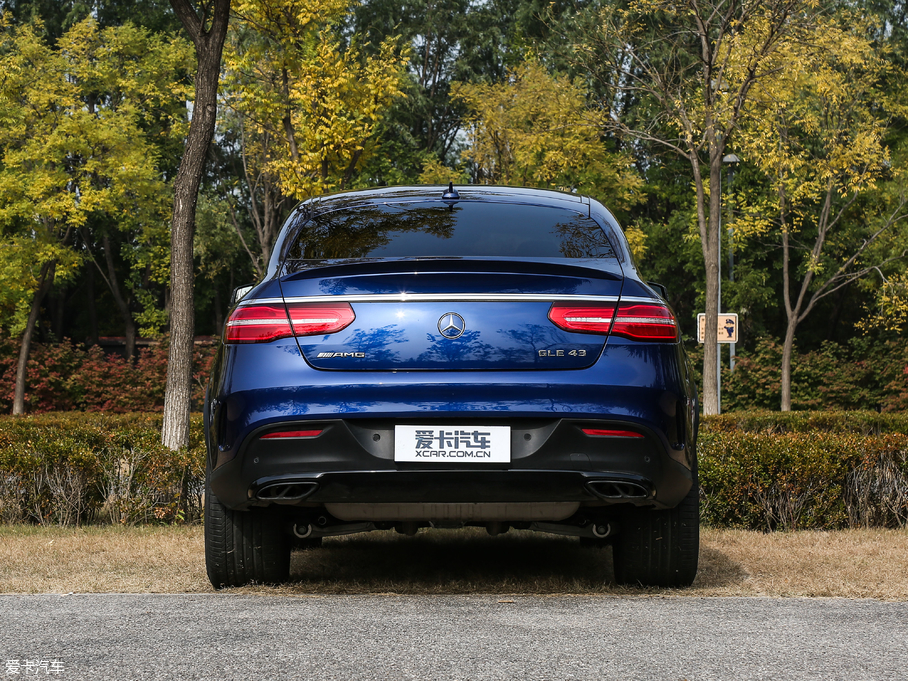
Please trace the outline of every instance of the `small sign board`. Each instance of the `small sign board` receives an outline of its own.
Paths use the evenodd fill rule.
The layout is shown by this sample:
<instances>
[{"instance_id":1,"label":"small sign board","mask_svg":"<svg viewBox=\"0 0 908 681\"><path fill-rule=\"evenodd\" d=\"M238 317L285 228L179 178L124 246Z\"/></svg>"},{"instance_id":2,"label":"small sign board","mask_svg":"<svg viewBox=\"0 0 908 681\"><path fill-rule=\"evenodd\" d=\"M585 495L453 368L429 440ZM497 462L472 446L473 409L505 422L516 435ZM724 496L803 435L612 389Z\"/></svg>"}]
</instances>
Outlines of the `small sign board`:
<instances>
[{"instance_id":1,"label":"small sign board","mask_svg":"<svg viewBox=\"0 0 908 681\"><path fill-rule=\"evenodd\" d=\"M718 324L716 337L716 341L720 343L738 343L738 317L737 313L719 313ZM698 342L703 344L706 336L706 329L705 312L698 314Z\"/></svg>"}]
</instances>

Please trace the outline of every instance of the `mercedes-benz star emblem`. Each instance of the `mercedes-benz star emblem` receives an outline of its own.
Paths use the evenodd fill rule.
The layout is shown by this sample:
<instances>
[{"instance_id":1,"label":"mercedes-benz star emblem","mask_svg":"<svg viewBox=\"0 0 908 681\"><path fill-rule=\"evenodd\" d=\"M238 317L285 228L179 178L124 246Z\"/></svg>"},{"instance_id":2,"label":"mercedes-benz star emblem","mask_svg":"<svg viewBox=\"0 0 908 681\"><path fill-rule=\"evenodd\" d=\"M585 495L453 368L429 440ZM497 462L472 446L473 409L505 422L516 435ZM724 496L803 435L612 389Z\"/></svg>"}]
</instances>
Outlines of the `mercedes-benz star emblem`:
<instances>
[{"instance_id":1,"label":"mercedes-benz star emblem","mask_svg":"<svg viewBox=\"0 0 908 681\"><path fill-rule=\"evenodd\" d=\"M441 335L448 339L455 339L460 337L465 331L465 323L463 318L457 313L446 313L439 319L438 328Z\"/></svg>"}]
</instances>

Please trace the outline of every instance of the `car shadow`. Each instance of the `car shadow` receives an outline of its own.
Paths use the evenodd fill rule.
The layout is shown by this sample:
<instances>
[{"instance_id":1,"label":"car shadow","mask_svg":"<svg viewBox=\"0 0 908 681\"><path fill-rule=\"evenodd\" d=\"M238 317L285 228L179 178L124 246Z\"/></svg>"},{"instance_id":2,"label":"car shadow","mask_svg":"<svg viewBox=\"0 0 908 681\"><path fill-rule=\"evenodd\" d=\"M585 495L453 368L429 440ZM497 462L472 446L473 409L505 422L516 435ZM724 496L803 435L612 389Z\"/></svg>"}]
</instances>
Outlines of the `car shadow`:
<instances>
[{"instance_id":1,"label":"car shadow","mask_svg":"<svg viewBox=\"0 0 908 681\"><path fill-rule=\"evenodd\" d=\"M628 594L664 591L615 585L611 547L582 547L577 539L524 531L514 531L495 537L488 536L482 529L470 528L465 530L423 530L413 537L402 536L391 531L324 539L322 547L294 552L291 564L291 582L282 588L293 593L324 593L361 594L370 593L437 594L502 593L517 594L586 594L595 593ZM742 567L717 550L701 547L700 570L694 587L717 587L734 585L748 576Z\"/></svg>"},{"instance_id":2,"label":"car shadow","mask_svg":"<svg viewBox=\"0 0 908 681\"><path fill-rule=\"evenodd\" d=\"M694 587L714 588L739 586L750 576L746 569L740 564L721 551L701 544L697 577L694 583Z\"/></svg>"}]
</instances>

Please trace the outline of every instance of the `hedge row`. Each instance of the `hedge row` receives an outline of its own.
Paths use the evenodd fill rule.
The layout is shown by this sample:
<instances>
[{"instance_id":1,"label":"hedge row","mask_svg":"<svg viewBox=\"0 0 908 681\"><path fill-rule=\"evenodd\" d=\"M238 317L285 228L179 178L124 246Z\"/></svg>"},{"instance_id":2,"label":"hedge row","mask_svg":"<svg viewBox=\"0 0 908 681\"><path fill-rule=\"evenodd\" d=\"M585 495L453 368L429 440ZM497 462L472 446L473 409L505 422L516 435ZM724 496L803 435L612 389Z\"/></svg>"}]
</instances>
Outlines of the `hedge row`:
<instances>
[{"instance_id":1,"label":"hedge row","mask_svg":"<svg viewBox=\"0 0 908 681\"><path fill-rule=\"evenodd\" d=\"M204 474L204 451L201 416L194 416L192 422L192 441L190 449L173 452L160 444L161 416L157 414L115 414L66 412L23 417L0 417L0 523L29 522L64 526L95 522L108 522L128 524L155 522L191 522L200 520Z\"/></svg>"},{"instance_id":2,"label":"hedge row","mask_svg":"<svg viewBox=\"0 0 908 681\"><path fill-rule=\"evenodd\" d=\"M832 411L792 412L748 411L705 417L701 420L699 447L702 522L716 526L769 530L782 529L826 529L875 526L898 527L908 526L908 414L864 411Z\"/></svg>"},{"instance_id":3,"label":"hedge row","mask_svg":"<svg viewBox=\"0 0 908 681\"><path fill-rule=\"evenodd\" d=\"M829 433L869 435L894 434L908 435L908 413L902 412L879 413L874 411L799 411L785 412L756 410L752 411L733 412L716 415L701 417L700 434L739 432L770 434L797 433Z\"/></svg>"},{"instance_id":4,"label":"hedge row","mask_svg":"<svg viewBox=\"0 0 908 681\"><path fill-rule=\"evenodd\" d=\"M704 523L715 526L770 530L783 529L832 529L850 527L902 527L908 525L908 436L903 434L863 435L852 432L832 432L814 431L781 433L705 430L698 441L701 491L701 516Z\"/></svg>"},{"instance_id":5,"label":"hedge row","mask_svg":"<svg viewBox=\"0 0 908 681\"><path fill-rule=\"evenodd\" d=\"M766 530L817 529L876 526L901 527L908 525L908 415L861 412L766 413L755 412L703 418L699 448L702 519L708 525ZM200 415L192 420L192 443L190 449L173 453L160 445L161 416L154 414L108 414L72 412L0 418L0 521L69 525L91 522L141 523L148 522L193 522L201 518L204 469L204 450Z\"/></svg>"}]
</instances>

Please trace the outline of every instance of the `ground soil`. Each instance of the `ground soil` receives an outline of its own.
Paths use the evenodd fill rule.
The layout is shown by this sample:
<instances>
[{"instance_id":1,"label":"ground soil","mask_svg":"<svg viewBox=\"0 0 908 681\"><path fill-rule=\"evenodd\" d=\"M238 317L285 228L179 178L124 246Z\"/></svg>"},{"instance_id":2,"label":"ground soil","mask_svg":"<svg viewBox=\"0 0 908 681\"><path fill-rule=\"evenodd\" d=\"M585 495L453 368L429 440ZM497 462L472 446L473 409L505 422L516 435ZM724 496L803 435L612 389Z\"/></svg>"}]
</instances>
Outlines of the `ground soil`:
<instances>
[{"instance_id":1,"label":"ground soil","mask_svg":"<svg viewBox=\"0 0 908 681\"><path fill-rule=\"evenodd\" d=\"M234 592L288 595L403 593L410 594L587 594L818 597L868 598L908 601L908 530L852 530L832 532L765 533L703 528L699 574L692 588L680 590L635 589L614 585L610 549L582 548L576 539L514 531L494 538L479 530L423 530L413 538L388 531L326 539L322 548L294 553L289 584L276 587L254 585ZM94 527L71 529L25 526L0 527L0 593L118 592L123 593L196 593L212 591L205 574L202 527Z\"/></svg>"}]
</instances>

